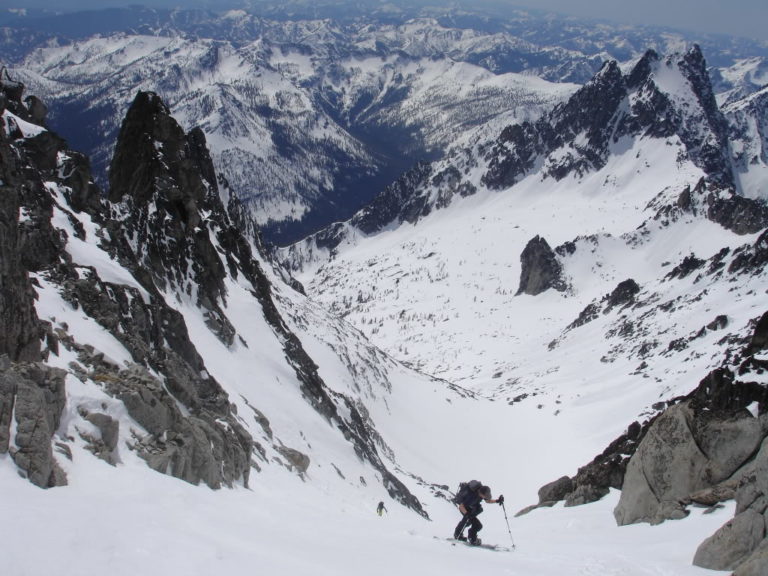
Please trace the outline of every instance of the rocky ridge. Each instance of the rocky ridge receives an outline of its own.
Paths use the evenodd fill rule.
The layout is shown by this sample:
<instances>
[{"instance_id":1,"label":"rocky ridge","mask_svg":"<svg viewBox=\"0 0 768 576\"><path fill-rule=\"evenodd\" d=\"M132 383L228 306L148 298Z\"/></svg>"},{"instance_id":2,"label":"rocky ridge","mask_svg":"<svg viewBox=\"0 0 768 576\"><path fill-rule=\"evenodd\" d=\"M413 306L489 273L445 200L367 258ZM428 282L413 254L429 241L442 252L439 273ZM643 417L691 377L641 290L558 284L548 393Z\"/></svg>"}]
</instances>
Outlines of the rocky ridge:
<instances>
[{"instance_id":1,"label":"rocky ridge","mask_svg":"<svg viewBox=\"0 0 768 576\"><path fill-rule=\"evenodd\" d=\"M224 346L246 345L227 316L228 282L245 282L273 332L310 405L353 446L361 461L368 462L394 499L426 516L419 502L390 470L379 452L386 447L355 400L328 388L300 341L283 318L270 281L259 260L260 244L252 223L234 198L226 210L201 130L185 133L156 94L139 92L124 121L111 170L110 198L105 201L91 179L87 159L69 150L64 141L45 128L35 100L21 100L23 92L7 82L3 84L3 164L5 188L3 262L17 265L2 269L3 333L16 335L14 340L3 341L0 398L0 449L11 454L20 472L40 487L58 486L68 481L56 458L72 458L72 438L61 436L59 422L65 407L67 380L74 378L101 388L109 401L76 405L79 438L94 455L115 466L132 451L155 470L210 488L248 484L251 473L276 460L303 476L310 458L273 435L268 419L250 404L258 428L246 424L227 392L210 373L190 336L185 315L174 306L186 301L201 313L208 328ZM121 365L89 343L81 342L65 323L38 319L33 298L35 290L51 288L120 343L130 358ZM124 270L121 280L102 276L106 269L96 261L90 266L83 256L87 243L93 243ZM64 351L77 358L64 369L47 365ZM117 420L114 402L124 407L131 420ZM8 305L17 310L27 313L8 314Z\"/></svg>"}]
</instances>

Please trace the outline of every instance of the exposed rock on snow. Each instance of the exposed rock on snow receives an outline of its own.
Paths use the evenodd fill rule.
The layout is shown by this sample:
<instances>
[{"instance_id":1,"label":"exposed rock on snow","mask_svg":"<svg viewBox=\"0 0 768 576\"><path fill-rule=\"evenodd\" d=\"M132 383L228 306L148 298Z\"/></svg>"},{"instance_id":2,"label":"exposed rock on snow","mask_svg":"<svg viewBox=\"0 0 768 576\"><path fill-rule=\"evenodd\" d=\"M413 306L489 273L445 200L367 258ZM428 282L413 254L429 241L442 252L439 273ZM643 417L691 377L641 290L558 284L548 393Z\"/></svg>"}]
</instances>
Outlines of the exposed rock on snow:
<instances>
[{"instance_id":1,"label":"exposed rock on snow","mask_svg":"<svg viewBox=\"0 0 768 576\"><path fill-rule=\"evenodd\" d=\"M716 570L737 570L736 574L757 574L767 566L765 552L767 530L765 513L768 508L768 447L768 389L749 380L749 376L761 373L766 369L754 355L765 350L765 336L768 317L767 312L758 321L751 341L740 361L739 380L726 368L715 370L684 401L669 408L654 421L631 459L625 475L621 498L614 512L619 524L647 521L653 523L685 516L688 503L695 502L710 505L735 497L737 504L737 516L698 548L694 561L695 565ZM754 415L745 408L754 404L758 405L758 415Z\"/></svg>"},{"instance_id":2,"label":"exposed rock on snow","mask_svg":"<svg viewBox=\"0 0 768 576\"><path fill-rule=\"evenodd\" d=\"M687 516L690 504L710 506L735 498L737 504L737 516L699 547L694 563L700 566L717 570L737 570L736 574L762 574L766 566L768 491L768 468L768 388L753 380L768 370L760 355L768 348L768 312L755 321L752 336L737 357L728 359L723 367L713 371L687 396L671 400L670 406L641 425L636 422L591 463L580 469L574 478L565 477L540 488L540 503L524 511L552 504L551 497L576 505L597 500L611 487L621 489L621 496L614 514L619 525L641 522L658 523ZM714 329L727 323L727 318L718 318L709 325ZM747 408L757 406L756 414Z\"/></svg>"},{"instance_id":3,"label":"exposed rock on snow","mask_svg":"<svg viewBox=\"0 0 768 576\"><path fill-rule=\"evenodd\" d=\"M682 503L693 493L728 479L753 455L768 430L768 419L757 419L747 412L739 412L726 418L722 415L712 416L711 412L698 410L689 403L685 402L672 407L658 418L638 447L627 468L622 488L622 497L614 513L618 523L624 525L642 521L656 523L684 516Z\"/></svg>"},{"instance_id":4,"label":"exposed rock on snow","mask_svg":"<svg viewBox=\"0 0 768 576\"><path fill-rule=\"evenodd\" d=\"M566 284L563 278L562 266L559 262L556 255L544 238L537 236L527 244L520 257L521 261L521 275L517 294L537 295L549 289L554 289L561 292L566 290Z\"/></svg>"},{"instance_id":5,"label":"exposed rock on snow","mask_svg":"<svg viewBox=\"0 0 768 576\"><path fill-rule=\"evenodd\" d=\"M10 453L20 472L34 484L43 488L66 485L66 477L53 455L52 440L59 425L66 400L64 380L66 375L65 371L38 363L11 363L5 355L0 360L0 454Z\"/></svg>"},{"instance_id":6,"label":"exposed rock on snow","mask_svg":"<svg viewBox=\"0 0 768 576\"><path fill-rule=\"evenodd\" d=\"M648 51L627 76L623 75L616 62L607 62L598 74L571 97L567 103L556 106L554 110L534 123L528 122L507 127L487 154L489 165L482 181L491 189L503 189L511 186L541 165L544 176L560 180L572 174L581 176L604 167L612 148L625 136L647 136L663 139L678 136L693 161L705 171L710 179L720 187L735 186L729 160L727 124L716 103L701 50L695 46L684 54L672 55L663 60L653 51ZM688 95L682 96L681 85L687 85Z\"/></svg>"}]
</instances>

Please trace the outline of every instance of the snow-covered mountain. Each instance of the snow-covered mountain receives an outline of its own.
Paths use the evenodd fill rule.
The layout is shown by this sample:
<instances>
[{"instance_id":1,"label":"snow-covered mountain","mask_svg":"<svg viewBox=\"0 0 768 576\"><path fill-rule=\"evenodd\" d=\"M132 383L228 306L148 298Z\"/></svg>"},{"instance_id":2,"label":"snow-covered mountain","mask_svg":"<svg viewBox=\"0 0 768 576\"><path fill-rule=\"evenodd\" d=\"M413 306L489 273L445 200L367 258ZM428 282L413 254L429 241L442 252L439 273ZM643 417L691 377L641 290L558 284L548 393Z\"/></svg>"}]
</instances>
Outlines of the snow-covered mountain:
<instances>
[{"instance_id":1,"label":"snow-covered mountain","mask_svg":"<svg viewBox=\"0 0 768 576\"><path fill-rule=\"evenodd\" d=\"M62 132L76 134L79 143L90 151L98 174L105 171L122 111L137 88L161 93L187 125L200 125L208 136L218 172L226 178L230 191L243 200L271 238L281 240L281 229L294 223L289 239L329 221L348 216L412 163L412 158L438 156L459 134L497 116L531 118L569 92L569 86L551 88L546 82L532 83L517 74L495 74L472 62L468 55L483 51L508 50L511 39L443 28L433 21L420 21L398 26L371 27L361 25L349 30L329 21L310 21L279 25L237 12L223 16L226 22L251 31L249 42L181 36L122 35L90 38L63 46L55 41L28 54L14 73L50 104L53 120Z\"/></svg>"},{"instance_id":2,"label":"snow-covered mountain","mask_svg":"<svg viewBox=\"0 0 768 576\"><path fill-rule=\"evenodd\" d=\"M368 412L385 401L400 373L411 386L432 386L430 379L409 373L366 343L358 333L329 316L284 284L261 254L257 236L247 237L247 215L236 201L224 209L202 131L184 132L156 94L139 92L123 123L110 170L110 201L104 201L90 178L85 158L67 149L61 138L41 127L10 84L4 83L3 133L4 238L3 311L3 441L4 465L15 463L22 475L41 487L66 485L88 451L114 466L143 461L152 469L210 488L258 483L251 473L281 465L300 477L354 478L361 490L385 493L426 516L422 506L391 469L407 477ZM447 397L458 395L445 387Z\"/></svg>"},{"instance_id":3,"label":"snow-covered mountain","mask_svg":"<svg viewBox=\"0 0 768 576\"><path fill-rule=\"evenodd\" d=\"M285 245L331 222L348 218L416 161L436 159L466 133L494 118L504 125L518 120L533 119L562 100L594 75L607 58L630 63L651 47L664 54L683 47L690 38L669 31L580 22L529 11L509 10L499 12L393 4L385 6L359 4L353 11L331 2L272 6L268 4L218 14L202 11L169 11L132 8L46 18L6 18L3 44L13 64L13 73L49 104L51 124L92 159L97 180L106 187L106 172L122 114L137 89L158 92L187 126L199 125L206 132L217 172L228 181L227 189L244 201L270 241ZM757 70L765 64L766 48L743 40L711 37L697 39L723 72L717 90L742 98L759 89ZM532 75L547 82L532 82Z\"/></svg>"},{"instance_id":4,"label":"snow-covered mountain","mask_svg":"<svg viewBox=\"0 0 768 576\"><path fill-rule=\"evenodd\" d=\"M139 92L127 113L110 170L110 198L103 200L89 173L87 159L42 125L45 107L36 97L25 98L20 85L4 78L0 137L2 197L1 251L0 474L9 522L2 523L6 569L13 574L95 573L204 574L213 570L240 571L256 563L290 574L355 571L384 574L401 565L405 554L418 572L427 566L458 574L472 566L501 566L502 557L479 558L432 537L450 532L456 517L447 494L468 473L494 480L495 493L505 491L511 511L522 506L543 482L585 461L614 430L590 416L607 410L603 400L573 405L572 413L546 416L532 403L513 407L443 381L414 372L371 345L361 334L293 289L263 256L251 221L236 199L224 208L201 130L183 131L157 94ZM538 566L561 517L540 515L508 534L499 511L489 509L485 536L498 542L511 536L524 549L515 559L524 566ZM566 531L562 556L551 560L544 573L593 568L604 560L584 556L576 532ZM690 545L661 555L657 563L678 562L724 518L717 514L672 533ZM568 427L574 442L557 449L538 442L517 442L535 422ZM602 507L570 516L625 550L637 549L638 541L604 528ZM389 506L386 521L373 514L378 500ZM467 429L485 430L481 451ZM644 546L655 547L656 536L643 532ZM635 560L614 558L631 570ZM231 494L205 488L231 487Z\"/></svg>"},{"instance_id":5,"label":"snow-covered mountain","mask_svg":"<svg viewBox=\"0 0 768 576\"><path fill-rule=\"evenodd\" d=\"M511 125L494 138L459 148L441 162L417 166L347 222L332 226L281 253L311 296L358 327L371 341L404 363L515 407L531 406L558 419L583 402L621 398L624 408L601 416L604 430L613 428L615 441L591 468L580 469L567 490L582 488L576 501L590 501L621 485L627 464L639 438L626 430L633 419L649 427L661 412L696 389L713 394L708 375L719 368L764 392L753 395L755 417L764 400L765 366L753 370L743 351L766 311L765 248L768 213L760 148L750 154L756 161L738 163L740 142L762 142L753 119L765 116L747 107L727 109L731 115L744 110L742 140L735 139L715 98L699 47L662 57L651 50L631 68L610 62L572 97L535 121Z\"/></svg>"},{"instance_id":6,"label":"snow-covered mountain","mask_svg":"<svg viewBox=\"0 0 768 576\"><path fill-rule=\"evenodd\" d=\"M262 569L286 574L519 572L545 574L691 574L739 566L737 576L764 574L767 443L765 271L768 216L762 179L760 90L719 106L700 48L674 53L647 52L628 63L608 62L583 87L537 84L550 104L518 116L504 113L458 135L441 161L418 164L349 220L282 253L304 288L264 255L254 219L217 168L205 131L178 121L158 93L132 94L109 164L109 193L103 198L83 157L46 127L46 105L7 76L2 78L0 149L0 475L8 521L0 526L9 573L204 574ZM507 508L486 505L483 538L516 547L512 556L443 541L459 518L447 499L459 481L478 477L506 496ZM461 62L456 76L496 85L498 78ZM411 76L425 103L432 86L426 67ZM303 69L297 65L285 68L288 90ZM383 108L347 112L375 119ZM387 517L374 515L378 501L388 504ZM539 497L532 513L512 517ZM349 68L349 78L370 73ZM141 37L162 44L164 36Z\"/></svg>"},{"instance_id":7,"label":"snow-covered mountain","mask_svg":"<svg viewBox=\"0 0 768 576\"><path fill-rule=\"evenodd\" d=\"M203 574L251 569L255 565L287 574L352 573L388 574L408 563L408 573L438 569L446 575L514 566L547 575L593 570L608 564L628 574L672 567L680 573L699 574L688 564L697 544L725 520L731 508L654 529L618 530L610 517L617 493L588 508L542 511L516 520L488 506L483 535L488 541L518 546L514 555L452 547L442 538L458 519L446 498L458 481L477 474L506 495L510 512L531 501L539 485L587 460L612 436L639 401L611 393L614 381L594 381L591 398L583 386L553 398L533 389L533 401L497 402L484 385L473 391L411 371L369 343L361 334L293 289L262 255L257 235L237 200L223 207L202 132L185 133L156 94L140 92L127 112L111 167L110 199L104 201L88 173L87 160L42 126L43 104L5 79L0 140L2 179L1 284L3 335L0 380L0 475L8 518L0 532L8 547L4 561L8 573L38 575L54 570L69 574ZM374 512L377 501L387 502L387 516L379 519ZM552 442L567 431L568 442Z\"/></svg>"}]
</instances>

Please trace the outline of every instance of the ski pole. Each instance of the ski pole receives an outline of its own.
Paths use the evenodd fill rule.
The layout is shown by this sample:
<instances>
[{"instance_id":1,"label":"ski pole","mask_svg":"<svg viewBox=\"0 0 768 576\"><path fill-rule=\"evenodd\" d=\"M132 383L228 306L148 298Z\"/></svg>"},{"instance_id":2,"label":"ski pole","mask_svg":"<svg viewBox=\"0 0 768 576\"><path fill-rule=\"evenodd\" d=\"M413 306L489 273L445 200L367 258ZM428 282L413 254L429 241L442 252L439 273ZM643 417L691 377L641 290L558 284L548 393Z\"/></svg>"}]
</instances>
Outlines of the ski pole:
<instances>
[{"instance_id":1,"label":"ski pole","mask_svg":"<svg viewBox=\"0 0 768 576\"><path fill-rule=\"evenodd\" d=\"M514 549L516 548L514 540L509 523L504 502L501 503L509 533L512 544L512 548Z\"/></svg>"}]
</instances>

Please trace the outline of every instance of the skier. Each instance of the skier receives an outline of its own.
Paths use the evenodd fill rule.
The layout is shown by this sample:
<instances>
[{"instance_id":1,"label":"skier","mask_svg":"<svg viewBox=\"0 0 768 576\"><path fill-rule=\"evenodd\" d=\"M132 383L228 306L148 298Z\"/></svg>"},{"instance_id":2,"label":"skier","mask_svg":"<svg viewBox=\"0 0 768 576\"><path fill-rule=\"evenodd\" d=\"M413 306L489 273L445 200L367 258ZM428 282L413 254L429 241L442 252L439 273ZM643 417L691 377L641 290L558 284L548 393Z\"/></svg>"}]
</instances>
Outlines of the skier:
<instances>
[{"instance_id":1,"label":"skier","mask_svg":"<svg viewBox=\"0 0 768 576\"><path fill-rule=\"evenodd\" d=\"M379 501L377 508L377 512L379 516L382 516L384 512L388 512L384 505L383 501Z\"/></svg>"},{"instance_id":2,"label":"skier","mask_svg":"<svg viewBox=\"0 0 768 576\"><path fill-rule=\"evenodd\" d=\"M481 542L477 535L482 528L482 524L477 517L482 511L481 500L489 504L494 503L503 504L504 500L503 494L497 499L492 499L491 491L489 487L481 484L479 481L474 480L467 483L462 483L457 494L453 499L462 515L462 518L454 530L454 538L458 540L467 541L473 545L479 545ZM463 531L469 525L468 538L463 536Z\"/></svg>"}]
</instances>

